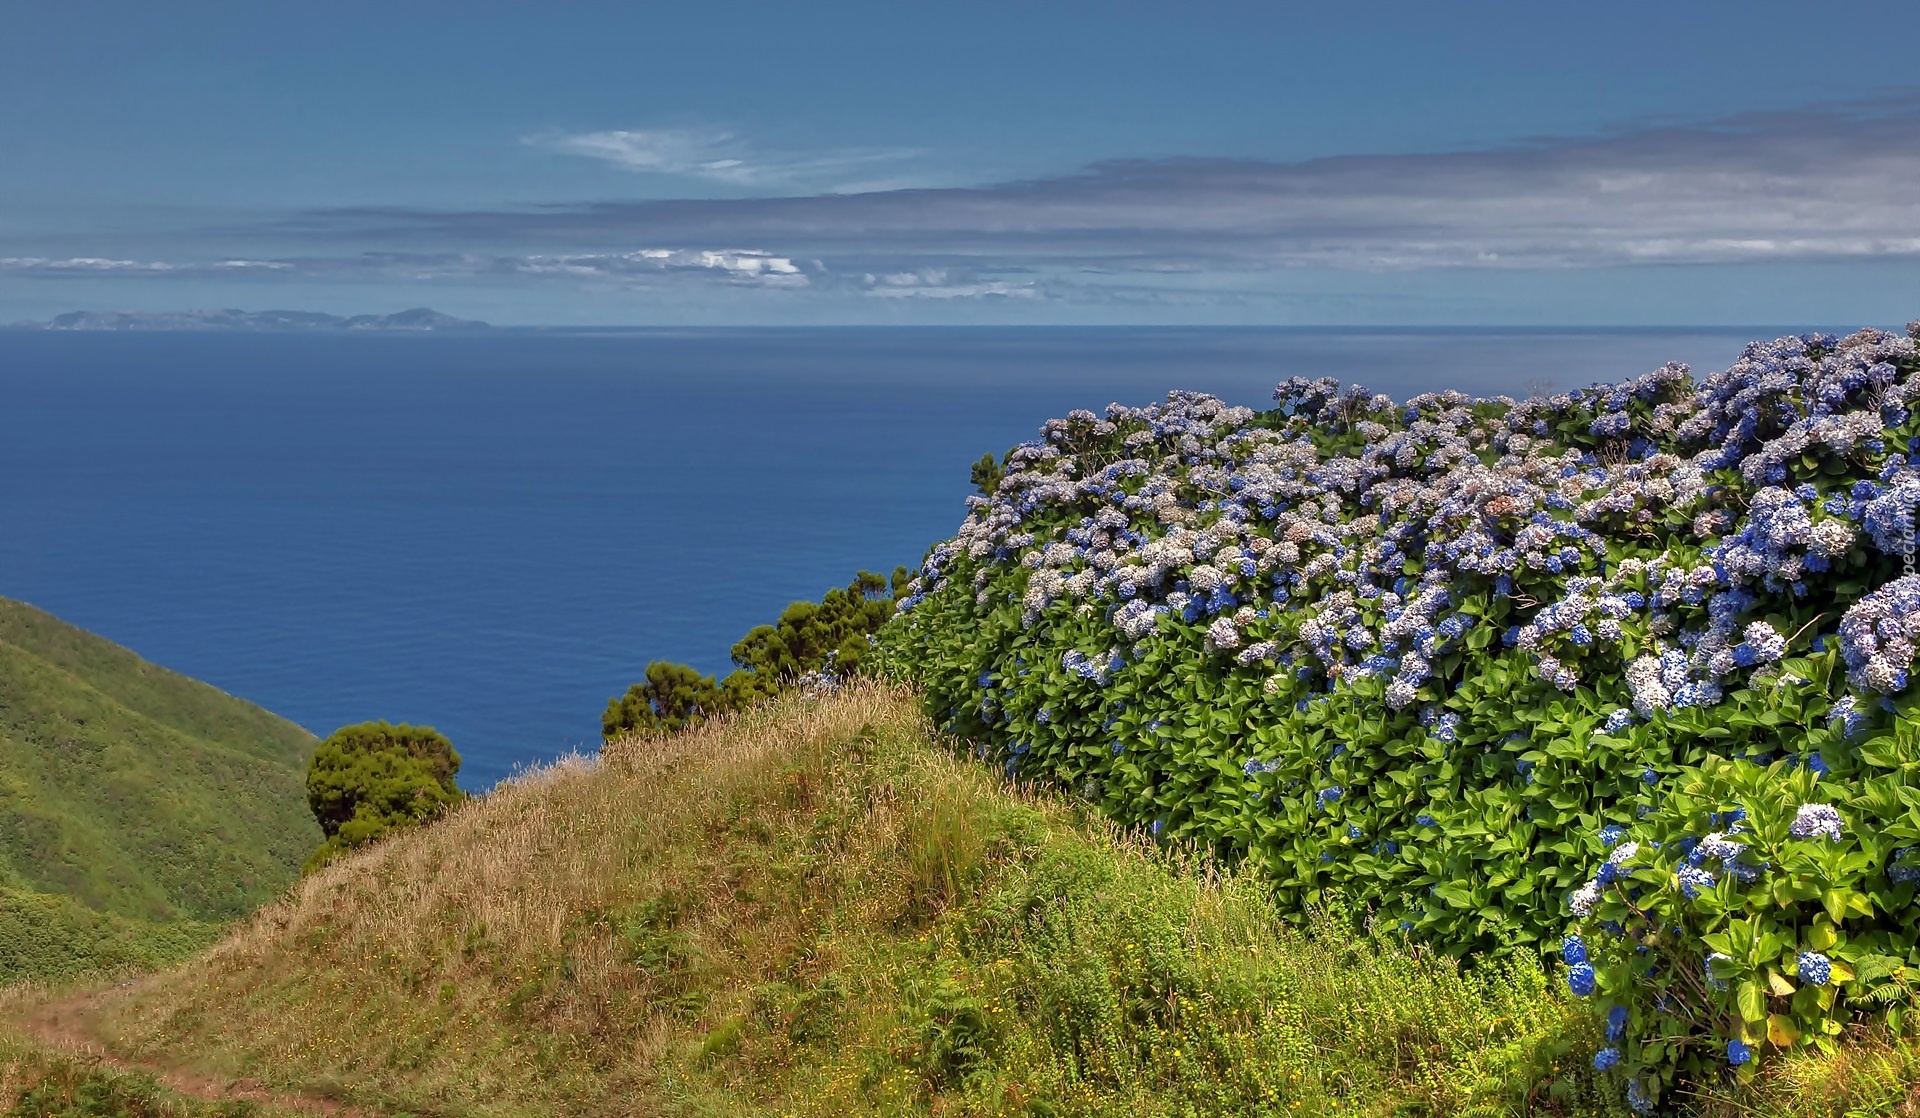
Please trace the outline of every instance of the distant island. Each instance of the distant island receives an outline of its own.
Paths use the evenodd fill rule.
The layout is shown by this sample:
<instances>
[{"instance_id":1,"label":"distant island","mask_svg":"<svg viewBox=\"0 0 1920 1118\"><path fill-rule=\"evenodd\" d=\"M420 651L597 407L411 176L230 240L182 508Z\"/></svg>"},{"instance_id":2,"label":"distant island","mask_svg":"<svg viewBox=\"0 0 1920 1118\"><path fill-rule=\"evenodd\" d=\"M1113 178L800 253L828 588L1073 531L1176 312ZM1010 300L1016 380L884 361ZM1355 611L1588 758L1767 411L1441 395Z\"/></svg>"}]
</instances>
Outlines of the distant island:
<instances>
[{"instance_id":1,"label":"distant island","mask_svg":"<svg viewBox=\"0 0 1920 1118\"><path fill-rule=\"evenodd\" d=\"M45 323L21 323L18 328L83 331L351 331L416 332L490 329L486 322L456 318L427 308L414 308L391 314L344 317L316 312L279 310L252 312L233 309L177 312L77 311L62 314Z\"/></svg>"}]
</instances>

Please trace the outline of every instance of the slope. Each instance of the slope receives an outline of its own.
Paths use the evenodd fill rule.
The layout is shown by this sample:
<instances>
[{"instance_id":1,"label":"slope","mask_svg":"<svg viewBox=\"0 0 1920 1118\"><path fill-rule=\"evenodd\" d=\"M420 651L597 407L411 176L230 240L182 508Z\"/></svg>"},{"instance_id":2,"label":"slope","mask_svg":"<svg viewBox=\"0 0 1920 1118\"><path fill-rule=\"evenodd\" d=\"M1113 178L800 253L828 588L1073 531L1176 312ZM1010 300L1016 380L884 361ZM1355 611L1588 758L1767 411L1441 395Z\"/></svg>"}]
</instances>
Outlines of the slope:
<instances>
[{"instance_id":1,"label":"slope","mask_svg":"<svg viewBox=\"0 0 1920 1118\"><path fill-rule=\"evenodd\" d=\"M304 804L303 767L313 739L306 731L241 700L142 660L133 653L26 604L0 598L0 891L0 982L23 973L46 974L65 944L93 944L79 954L132 961L154 957L140 950L113 948L115 942L150 939L165 926L202 941L191 925L231 920L258 906L294 880L300 861L320 838ZM55 936L49 926L71 929Z\"/></svg>"},{"instance_id":2,"label":"slope","mask_svg":"<svg viewBox=\"0 0 1920 1118\"><path fill-rule=\"evenodd\" d=\"M1524 953L1466 975L1451 961L1329 919L1305 931L1282 924L1256 878L1216 870L1112 830L1075 802L1025 794L937 746L906 693L852 687L834 698L789 698L669 739L634 739L503 787L437 823L332 864L182 969L33 1012L43 1034L93 1037L123 1060L343 1100L371 1112L498 1116L548 1114L1610 1114L1587 1067L1600 1030ZM1817 1077L1794 1082L1795 1113L1828 1113ZM1879 1105L1852 1086L1844 1106ZM1870 1067L1858 1083L1897 1082Z\"/></svg>"}]
</instances>

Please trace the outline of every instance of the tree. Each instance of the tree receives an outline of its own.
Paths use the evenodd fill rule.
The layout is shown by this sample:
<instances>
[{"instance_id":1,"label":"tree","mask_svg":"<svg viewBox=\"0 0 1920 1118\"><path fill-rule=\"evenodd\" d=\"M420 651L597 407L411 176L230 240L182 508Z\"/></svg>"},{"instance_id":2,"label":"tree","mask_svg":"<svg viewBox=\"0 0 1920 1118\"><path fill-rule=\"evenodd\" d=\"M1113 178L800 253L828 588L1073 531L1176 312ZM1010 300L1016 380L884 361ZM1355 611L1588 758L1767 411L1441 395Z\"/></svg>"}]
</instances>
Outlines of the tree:
<instances>
[{"instance_id":1,"label":"tree","mask_svg":"<svg viewBox=\"0 0 1920 1118\"><path fill-rule=\"evenodd\" d=\"M1005 475L1005 470L1002 462L990 453L985 455L971 467L971 481L983 496L992 497L997 493L1000 481Z\"/></svg>"},{"instance_id":2,"label":"tree","mask_svg":"<svg viewBox=\"0 0 1920 1118\"><path fill-rule=\"evenodd\" d=\"M819 603L803 601L791 603L774 625L757 626L732 648L731 657L740 670L731 673L722 684L731 700L740 707L778 693L808 671L827 671L842 676L857 670L868 649L868 636L877 631L895 612L895 593L885 576L861 570L847 587L829 590Z\"/></svg>"},{"instance_id":3,"label":"tree","mask_svg":"<svg viewBox=\"0 0 1920 1118\"><path fill-rule=\"evenodd\" d=\"M432 728L390 724L383 721L341 727L321 743L308 767L307 786L309 806L327 838L306 863L311 870L345 851L362 846L390 832L435 817L466 798L453 781L462 761L448 740Z\"/></svg>"},{"instance_id":4,"label":"tree","mask_svg":"<svg viewBox=\"0 0 1920 1118\"><path fill-rule=\"evenodd\" d=\"M611 700L603 719L603 738L610 740L627 732L674 732L731 708L730 698L713 679L686 665L663 661L653 661L648 665L643 682L632 685L625 695Z\"/></svg>"}]
</instances>

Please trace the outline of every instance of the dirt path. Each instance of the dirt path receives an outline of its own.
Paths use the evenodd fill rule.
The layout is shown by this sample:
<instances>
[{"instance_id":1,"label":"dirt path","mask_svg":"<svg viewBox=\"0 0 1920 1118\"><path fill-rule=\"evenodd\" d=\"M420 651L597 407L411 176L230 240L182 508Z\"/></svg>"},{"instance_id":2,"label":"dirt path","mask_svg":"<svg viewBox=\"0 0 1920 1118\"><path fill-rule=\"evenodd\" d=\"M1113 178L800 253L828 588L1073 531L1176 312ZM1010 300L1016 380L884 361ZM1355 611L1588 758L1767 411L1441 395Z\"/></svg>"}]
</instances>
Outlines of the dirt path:
<instances>
[{"instance_id":1,"label":"dirt path","mask_svg":"<svg viewBox=\"0 0 1920 1118\"><path fill-rule=\"evenodd\" d=\"M92 993L34 1007L19 1022L32 1037L59 1051L95 1057L105 1067L118 1072L136 1072L151 1075L164 1087L181 1095L208 1102L245 1101L324 1118L378 1118L377 1113L328 1098L273 1090L255 1081L214 1076L185 1065L174 1066L130 1061L113 1056L97 1039L91 1024L100 993Z\"/></svg>"}]
</instances>

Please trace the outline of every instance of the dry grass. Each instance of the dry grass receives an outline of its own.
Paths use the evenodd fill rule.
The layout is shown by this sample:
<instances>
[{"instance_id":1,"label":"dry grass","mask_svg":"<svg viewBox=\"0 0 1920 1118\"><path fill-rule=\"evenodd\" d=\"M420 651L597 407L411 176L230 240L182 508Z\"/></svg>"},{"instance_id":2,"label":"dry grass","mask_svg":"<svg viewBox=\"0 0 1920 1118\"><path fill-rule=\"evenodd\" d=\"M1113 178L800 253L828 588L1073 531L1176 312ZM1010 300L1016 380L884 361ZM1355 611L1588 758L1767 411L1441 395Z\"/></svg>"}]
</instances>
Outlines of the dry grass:
<instances>
[{"instance_id":1,"label":"dry grass","mask_svg":"<svg viewBox=\"0 0 1920 1118\"><path fill-rule=\"evenodd\" d=\"M1579 1115L1617 1112L1618 1084L1589 1072L1595 1023L1523 958L1483 974L1330 920L1307 932L1281 923L1256 879L1189 863L1111 829L1068 800L1007 790L988 770L935 747L908 694L864 686L827 700L789 699L671 739L636 739L532 773L438 822L327 866L193 963L135 984L59 1001L66 1025L106 1041L118 1057L348 1101L366 1112L420 1115L1102 1115ZM1865 1088L1835 1092L1834 1064L1802 1063L1726 1114L1898 1113ZM1910 1049L1858 1048L1847 1083L1891 1082L1914 1068ZM15 1016L36 996L19 993L0 1015Z\"/></svg>"},{"instance_id":2,"label":"dry grass","mask_svg":"<svg viewBox=\"0 0 1920 1118\"><path fill-rule=\"evenodd\" d=\"M674 1040L705 1019L724 1019L748 1005L754 987L805 965L833 899L858 880L846 918L882 926L935 908L956 883L937 834L910 834L952 815L933 803L901 804L885 784L868 790L823 776L868 767L862 743L923 736L910 703L891 691L868 687L827 702L781 703L674 738L622 741L596 759L573 758L529 774L430 827L331 864L267 907L195 964L103 1000L97 1024L119 1052L140 1058L191 1054L222 1069L404 1106L485 1114L539 1113L561 1098L585 1112L624 1113L659 1086L656 1068ZM820 797L867 794L859 834L811 835ZM850 858L875 849L899 851L897 860ZM951 768L954 763L929 752L917 764Z\"/></svg>"}]
</instances>

